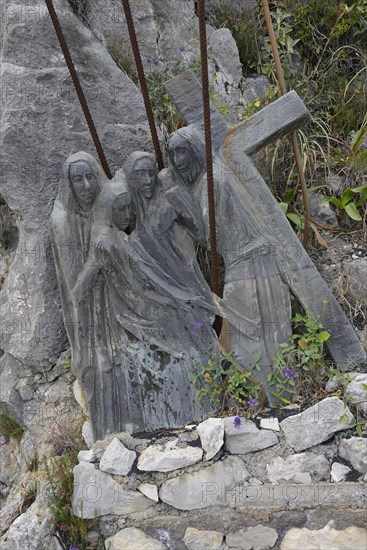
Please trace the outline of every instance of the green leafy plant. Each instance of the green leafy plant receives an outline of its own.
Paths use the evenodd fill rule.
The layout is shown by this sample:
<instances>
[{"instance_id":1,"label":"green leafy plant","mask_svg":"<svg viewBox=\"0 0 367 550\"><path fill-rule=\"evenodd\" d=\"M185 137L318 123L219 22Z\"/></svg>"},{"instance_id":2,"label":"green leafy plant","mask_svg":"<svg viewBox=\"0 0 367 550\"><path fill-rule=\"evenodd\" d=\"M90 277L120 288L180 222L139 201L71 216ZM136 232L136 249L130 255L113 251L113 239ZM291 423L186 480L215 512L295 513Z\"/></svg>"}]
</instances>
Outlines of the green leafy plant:
<instances>
[{"instance_id":1,"label":"green leafy plant","mask_svg":"<svg viewBox=\"0 0 367 550\"><path fill-rule=\"evenodd\" d=\"M19 441L22 437L24 430L22 426L13 418L7 413L7 409L5 405L2 405L0 409L0 433L6 438L11 438L15 439Z\"/></svg>"},{"instance_id":2,"label":"green leafy plant","mask_svg":"<svg viewBox=\"0 0 367 550\"><path fill-rule=\"evenodd\" d=\"M260 369L259 365L255 364L251 372L245 372L236 362L231 355L222 351L219 360L209 359L207 363L197 362L193 378L197 389L196 395L199 401L202 402L209 401L214 408L227 411L234 414L249 414L258 404L258 398L262 385L255 381L256 375L255 371Z\"/></svg>"},{"instance_id":3,"label":"green leafy plant","mask_svg":"<svg viewBox=\"0 0 367 550\"><path fill-rule=\"evenodd\" d=\"M326 377L329 364L325 356L324 345L330 338L330 333L323 330L323 325L318 319L314 319L308 311L304 314L297 313L292 320L294 332L288 343L280 344L280 350L274 360L271 371L268 376L270 386L276 385L279 391L272 394L285 403L290 403L294 397L308 401L318 395Z\"/></svg>"},{"instance_id":4,"label":"green leafy plant","mask_svg":"<svg viewBox=\"0 0 367 550\"><path fill-rule=\"evenodd\" d=\"M45 460L44 464L48 482L47 491L48 504L52 514L54 524L60 537L65 544L73 545L77 545L80 550L86 550L87 546L88 520L74 516L72 508L72 499L74 483L73 467L78 463L76 453L67 453L62 456Z\"/></svg>"},{"instance_id":5,"label":"green leafy plant","mask_svg":"<svg viewBox=\"0 0 367 550\"><path fill-rule=\"evenodd\" d=\"M364 205L367 201L367 184L353 189L348 188L343 192L340 198L336 197L325 197L321 202L321 204L331 203L332 204L339 209L344 210L348 215L352 219L356 221L362 221L362 217L358 209L360 206Z\"/></svg>"}]
</instances>

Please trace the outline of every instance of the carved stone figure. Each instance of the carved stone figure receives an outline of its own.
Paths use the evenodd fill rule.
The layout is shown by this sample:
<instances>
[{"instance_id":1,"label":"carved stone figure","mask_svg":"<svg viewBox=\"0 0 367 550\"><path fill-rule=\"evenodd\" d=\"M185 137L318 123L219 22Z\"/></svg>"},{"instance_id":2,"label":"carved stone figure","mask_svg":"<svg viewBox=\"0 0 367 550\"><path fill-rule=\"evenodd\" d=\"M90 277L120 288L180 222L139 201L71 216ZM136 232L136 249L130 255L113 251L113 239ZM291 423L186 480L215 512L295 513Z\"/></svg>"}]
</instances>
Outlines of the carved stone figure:
<instances>
[{"instance_id":1,"label":"carved stone figure","mask_svg":"<svg viewBox=\"0 0 367 550\"><path fill-rule=\"evenodd\" d=\"M221 335L222 345L228 351L232 351L237 362L251 370L257 363L262 369L253 373L263 386L269 402L273 403L275 399L272 393L276 388L268 386L267 377L273 360L281 343L287 341L291 334L291 313L289 289L282 276L281 266L276 253L278 243L264 232L256 222L230 172L224 173L217 172L214 179L214 190L216 201L216 214L218 223L217 238L218 250L224 260L225 270L223 304L247 319L243 323L229 319L226 311L221 308L225 320ZM199 132L188 126L179 130L172 135L169 142L169 153L172 169L192 193L196 202L200 204L206 223L206 241L210 247L207 186L205 170L205 150ZM220 160L215 158L215 162L218 167Z\"/></svg>"},{"instance_id":2,"label":"carved stone figure","mask_svg":"<svg viewBox=\"0 0 367 550\"><path fill-rule=\"evenodd\" d=\"M230 130L217 110L212 105L212 132L213 138L218 247L226 262L226 297L238 311L255 319L256 307L259 311L258 352L248 330L236 324L225 325L224 338L239 355L247 350L251 358L248 366L253 365L259 353L270 360L280 342L287 339L289 332L289 290L293 293L303 307L315 317L319 317L325 328L332 334L327 344L334 359L342 369L350 369L366 360L366 354L347 317L299 241L254 164L252 157L266 145L278 138L297 129L310 119L310 115L296 92L291 92ZM190 166L188 150L191 154L191 161L200 165L203 154L197 152L202 149L203 117L200 82L189 70L165 84L167 89L189 127L172 135L169 146L171 162L174 170L189 187L201 202L204 218L208 220L208 208L205 193L206 177L201 178L196 175L198 169ZM264 381L267 365L262 376Z\"/></svg>"},{"instance_id":3,"label":"carved stone figure","mask_svg":"<svg viewBox=\"0 0 367 550\"><path fill-rule=\"evenodd\" d=\"M107 180L98 162L90 154L79 152L69 157L65 162L58 194L50 220L50 231L62 304L65 327L71 345L73 370L84 389L92 419L104 413L104 396L107 392L102 374L106 369L105 351L101 339L103 332L103 322L99 310L103 292L102 281L96 281L94 286L83 301L76 304L73 293L74 286L87 261L91 243L91 229L94 209L99 195ZM102 350L101 354L97 353L97 348Z\"/></svg>"},{"instance_id":4,"label":"carved stone figure","mask_svg":"<svg viewBox=\"0 0 367 550\"><path fill-rule=\"evenodd\" d=\"M59 200L55 205L51 226L59 278L65 318L72 346L73 368L86 393L95 438L126 430L131 432L148 431L164 427L182 426L189 422L202 419L209 411L207 404L201 405L195 397L193 370L196 361L205 360L209 348L215 355L218 343L212 325L216 309L210 290L193 257L187 262L189 255L184 247L194 246L194 240L204 239L204 224L190 194L179 188L164 190L160 184L154 158L148 153L134 153L127 161L123 171L119 171L112 182L105 184L97 200L79 204L62 199L63 220L60 224ZM72 232L77 230L74 217L86 216L82 206L88 210L88 248L76 239L75 248L79 261L70 263L63 253L66 236L73 237ZM89 166L98 165L91 157L81 154L68 159L65 168L65 177L60 186L60 195L68 188L74 198L73 177L75 172L85 199L89 198L85 192L87 167L74 166L75 158L89 158ZM124 232L129 223L132 205L136 215L136 227L130 236ZM83 259L78 257L83 247Z\"/></svg>"}]
</instances>

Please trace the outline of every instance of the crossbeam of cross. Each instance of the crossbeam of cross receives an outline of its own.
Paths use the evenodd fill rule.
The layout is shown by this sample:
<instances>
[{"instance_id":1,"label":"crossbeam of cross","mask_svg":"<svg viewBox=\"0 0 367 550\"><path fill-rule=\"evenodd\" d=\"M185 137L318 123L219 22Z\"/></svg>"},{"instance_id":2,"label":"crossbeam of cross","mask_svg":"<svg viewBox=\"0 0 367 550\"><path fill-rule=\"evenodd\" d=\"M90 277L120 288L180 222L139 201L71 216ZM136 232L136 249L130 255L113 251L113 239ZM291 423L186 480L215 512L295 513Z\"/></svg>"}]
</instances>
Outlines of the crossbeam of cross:
<instances>
[{"instance_id":1,"label":"crossbeam of cross","mask_svg":"<svg viewBox=\"0 0 367 550\"><path fill-rule=\"evenodd\" d=\"M281 266L283 274L291 291L296 297L305 310L310 312L314 318L319 318L324 327L331 335L328 346L334 360L341 368L349 370L366 360L366 353L352 326L343 310L302 245L257 168L252 157L265 146L301 127L311 119L310 114L297 93L293 90L243 122L229 128L221 115L212 103L212 124L213 146L217 159L224 163L224 171L229 170L234 175L249 208L260 227L279 242L281 249ZM166 83L166 88L186 124L203 131L203 115L201 86L197 78L189 70ZM217 220L222 225L224 220Z\"/></svg>"}]
</instances>

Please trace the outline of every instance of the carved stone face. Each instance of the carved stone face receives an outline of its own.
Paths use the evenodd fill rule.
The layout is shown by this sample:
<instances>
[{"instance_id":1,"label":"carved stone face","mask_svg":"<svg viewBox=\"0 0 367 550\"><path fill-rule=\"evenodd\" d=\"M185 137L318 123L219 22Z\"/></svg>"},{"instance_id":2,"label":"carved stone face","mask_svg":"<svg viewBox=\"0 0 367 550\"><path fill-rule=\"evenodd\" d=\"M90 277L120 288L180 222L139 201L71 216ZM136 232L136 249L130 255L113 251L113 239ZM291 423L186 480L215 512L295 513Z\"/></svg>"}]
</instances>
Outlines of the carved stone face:
<instances>
[{"instance_id":1,"label":"carved stone face","mask_svg":"<svg viewBox=\"0 0 367 550\"><path fill-rule=\"evenodd\" d=\"M112 208L112 221L115 226L120 230L124 230L128 227L130 219L130 204L131 200L129 196L125 193L120 195L114 200Z\"/></svg>"},{"instance_id":2,"label":"carved stone face","mask_svg":"<svg viewBox=\"0 0 367 550\"><path fill-rule=\"evenodd\" d=\"M153 160L149 158L143 158L136 162L132 176L133 177L133 181L136 191L144 197L148 199L152 198L155 192L157 184L157 177L158 173L157 169Z\"/></svg>"},{"instance_id":3,"label":"carved stone face","mask_svg":"<svg viewBox=\"0 0 367 550\"><path fill-rule=\"evenodd\" d=\"M93 206L99 192L98 178L93 169L86 161L79 161L70 165L69 172L69 176L73 192L78 203L82 210L86 212L90 210Z\"/></svg>"},{"instance_id":4,"label":"carved stone face","mask_svg":"<svg viewBox=\"0 0 367 550\"><path fill-rule=\"evenodd\" d=\"M177 135L171 139L169 146L169 155L172 163L180 176L185 183L189 185L194 184L198 174L199 168L196 163L188 142L183 138Z\"/></svg>"}]
</instances>

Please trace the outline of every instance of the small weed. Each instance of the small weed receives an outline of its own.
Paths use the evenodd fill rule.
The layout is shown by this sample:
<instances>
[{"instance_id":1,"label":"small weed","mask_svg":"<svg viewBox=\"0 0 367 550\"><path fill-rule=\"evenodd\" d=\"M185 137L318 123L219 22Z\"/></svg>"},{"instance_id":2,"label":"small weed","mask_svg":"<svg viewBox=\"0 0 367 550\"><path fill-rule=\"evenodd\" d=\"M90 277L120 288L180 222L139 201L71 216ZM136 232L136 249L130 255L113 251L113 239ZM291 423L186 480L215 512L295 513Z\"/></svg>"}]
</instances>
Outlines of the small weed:
<instances>
[{"instance_id":1,"label":"small weed","mask_svg":"<svg viewBox=\"0 0 367 550\"><path fill-rule=\"evenodd\" d=\"M15 439L19 441L22 437L24 430L23 428L15 419L8 415L7 410L5 405L2 405L0 412L0 433L6 438L11 438Z\"/></svg>"},{"instance_id":2,"label":"small weed","mask_svg":"<svg viewBox=\"0 0 367 550\"><path fill-rule=\"evenodd\" d=\"M248 415L259 405L258 398L261 388L261 384L255 382L253 373L244 371L236 362L231 355L222 351L220 359L216 360L209 359L206 364L199 362L196 365L194 376L194 381L197 388L197 397L200 402L204 402L208 400L215 409L225 410L231 414L235 414ZM255 365L254 370L260 369L259 365Z\"/></svg>"},{"instance_id":3,"label":"small weed","mask_svg":"<svg viewBox=\"0 0 367 550\"><path fill-rule=\"evenodd\" d=\"M320 390L324 385L330 365L325 356L324 345L330 338L330 333L323 330L323 325L318 319L314 319L310 313L303 314L297 313L292 320L294 331L289 343L280 344L280 350L273 363L272 370L267 379L270 385L277 385L279 393L273 395L285 403L290 403L292 398L301 399L307 403L319 395Z\"/></svg>"},{"instance_id":4,"label":"small weed","mask_svg":"<svg viewBox=\"0 0 367 550\"><path fill-rule=\"evenodd\" d=\"M87 546L88 520L74 516L72 508L72 499L74 483L73 467L78 463L76 453L69 452L60 457L52 458L48 462L45 458L45 469L48 483L47 492L49 507L53 516L53 522L62 541L70 546L75 545L81 550L86 550Z\"/></svg>"}]
</instances>

